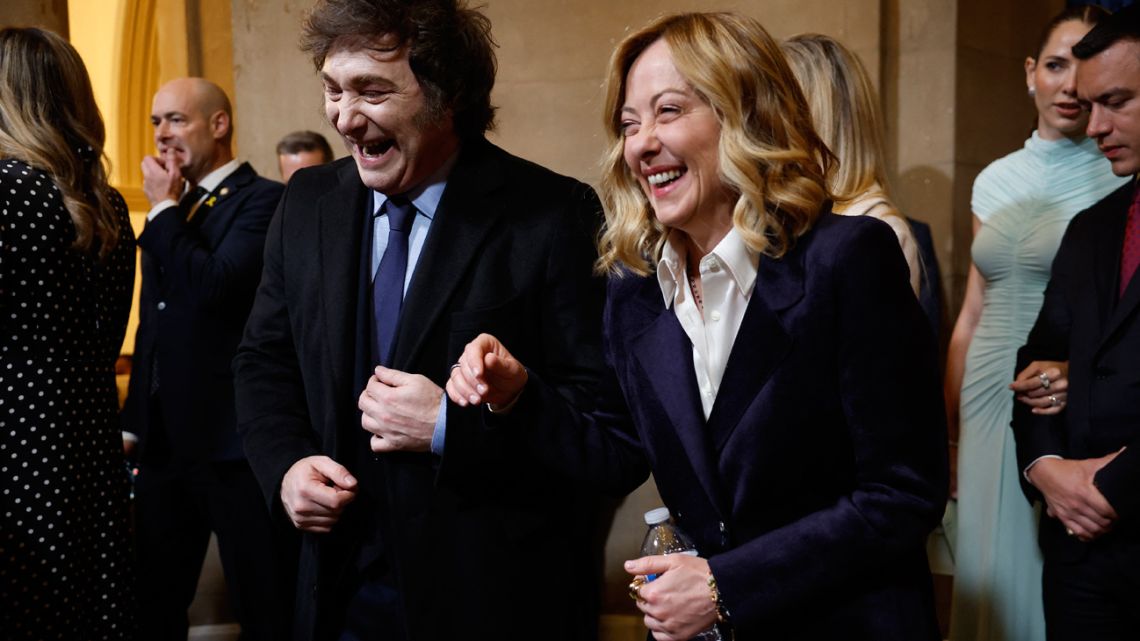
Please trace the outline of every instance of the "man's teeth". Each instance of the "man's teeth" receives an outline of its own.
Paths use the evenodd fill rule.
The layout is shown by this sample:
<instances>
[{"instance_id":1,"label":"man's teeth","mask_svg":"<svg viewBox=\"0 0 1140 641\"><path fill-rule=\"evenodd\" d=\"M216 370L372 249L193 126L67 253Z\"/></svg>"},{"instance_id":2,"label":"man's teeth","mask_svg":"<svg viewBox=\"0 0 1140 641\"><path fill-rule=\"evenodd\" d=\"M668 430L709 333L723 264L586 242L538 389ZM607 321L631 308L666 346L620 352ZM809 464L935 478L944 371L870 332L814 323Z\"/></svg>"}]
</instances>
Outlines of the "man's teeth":
<instances>
[{"instance_id":1,"label":"man's teeth","mask_svg":"<svg viewBox=\"0 0 1140 641\"><path fill-rule=\"evenodd\" d=\"M363 155L367 157L377 157L385 153L390 145L386 143L375 143L377 144L362 145L360 148Z\"/></svg>"},{"instance_id":2,"label":"man's teeth","mask_svg":"<svg viewBox=\"0 0 1140 641\"><path fill-rule=\"evenodd\" d=\"M650 185L657 186L671 181L680 177L683 173L679 170L672 170L655 174L648 177L647 180Z\"/></svg>"}]
</instances>

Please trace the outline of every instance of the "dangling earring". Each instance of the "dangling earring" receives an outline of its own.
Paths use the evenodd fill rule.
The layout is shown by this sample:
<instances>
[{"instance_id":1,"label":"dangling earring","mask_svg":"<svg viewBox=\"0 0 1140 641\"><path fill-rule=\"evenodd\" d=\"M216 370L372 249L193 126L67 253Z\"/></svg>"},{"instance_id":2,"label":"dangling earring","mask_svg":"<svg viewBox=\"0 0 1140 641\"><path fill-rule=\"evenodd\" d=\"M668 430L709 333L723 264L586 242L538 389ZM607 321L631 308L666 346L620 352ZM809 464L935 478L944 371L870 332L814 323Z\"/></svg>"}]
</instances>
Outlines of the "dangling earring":
<instances>
[{"instance_id":1,"label":"dangling earring","mask_svg":"<svg viewBox=\"0 0 1140 641\"><path fill-rule=\"evenodd\" d=\"M1036 93L1036 89L1035 86L1029 86L1027 92L1029 97L1031 98L1035 97Z\"/></svg>"}]
</instances>

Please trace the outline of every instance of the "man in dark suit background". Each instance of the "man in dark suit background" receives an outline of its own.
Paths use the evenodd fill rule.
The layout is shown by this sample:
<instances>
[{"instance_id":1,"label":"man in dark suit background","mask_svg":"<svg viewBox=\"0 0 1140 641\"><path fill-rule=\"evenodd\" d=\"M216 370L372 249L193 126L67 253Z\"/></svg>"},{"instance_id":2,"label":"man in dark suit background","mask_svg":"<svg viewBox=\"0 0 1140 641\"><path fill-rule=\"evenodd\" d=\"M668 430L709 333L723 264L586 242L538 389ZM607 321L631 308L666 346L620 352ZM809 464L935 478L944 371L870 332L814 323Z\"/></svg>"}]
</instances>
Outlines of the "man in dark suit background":
<instances>
[{"instance_id":1,"label":"man in dark suit background","mask_svg":"<svg viewBox=\"0 0 1140 641\"><path fill-rule=\"evenodd\" d=\"M594 496L526 455L532 432L484 429L479 409L448 404L441 388L464 346L481 332L509 335L540 376L573 402L589 408L604 370L600 346L602 282L591 274L601 206L590 187L505 153L483 137L494 119L490 99L496 69L489 22L483 15L452 0L330 0L317 4L306 21L302 42L321 74L327 118L343 137L352 157L294 174L270 229L261 284L235 365L239 424L251 462L272 509L284 511L303 534L296 639L532 639L596 638L600 545L592 536ZM644 466L629 473L630 486L644 478Z\"/></svg>"},{"instance_id":2,"label":"man in dark suit background","mask_svg":"<svg viewBox=\"0 0 1140 641\"><path fill-rule=\"evenodd\" d=\"M292 586L296 562L296 537L284 521L274 522L265 506L236 434L231 363L256 291L266 230L283 188L282 184L259 177L248 163L240 163L232 156L232 112L228 98L218 86L201 78L181 78L164 85L154 97L151 119L158 155L143 159L144 190L152 207L140 239L143 275L139 324L128 397L123 413L124 429L138 435L139 472L136 489L136 530L138 546L142 639L186 639L188 607L192 601L211 531L216 532L228 590L245 639L281 639L292 604Z\"/></svg>"},{"instance_id":3,"label":"man in dark suit background","mask_svg":"<svg viewBox=\"0 0 1140 641\"><path fill-rule=\"evenodd\" d=\"M1140 258L1140 194L1132 181L1072 219L1056 256L1043 307L1025 346L1019 351L1017 392L1067 409L1059 415L1036 414L1029 405L1016 404L1013 425L1028 498L1046 502L1039 537L1045 560L1043 586L1048 639L1085 641L1134 639L1140 630L1140 521L1140 335L1140 280L1133 275ZM1118 176L1135 175L1140 169L1140 6L1123 10L1095 27L1072 50L1078 61L1076 80L1079 100L1091 110L1087 133L1097 141ZM1067 398L1061 388L1052 388L1041 361L1069 361Z\"/></svg>"}]
</instances>

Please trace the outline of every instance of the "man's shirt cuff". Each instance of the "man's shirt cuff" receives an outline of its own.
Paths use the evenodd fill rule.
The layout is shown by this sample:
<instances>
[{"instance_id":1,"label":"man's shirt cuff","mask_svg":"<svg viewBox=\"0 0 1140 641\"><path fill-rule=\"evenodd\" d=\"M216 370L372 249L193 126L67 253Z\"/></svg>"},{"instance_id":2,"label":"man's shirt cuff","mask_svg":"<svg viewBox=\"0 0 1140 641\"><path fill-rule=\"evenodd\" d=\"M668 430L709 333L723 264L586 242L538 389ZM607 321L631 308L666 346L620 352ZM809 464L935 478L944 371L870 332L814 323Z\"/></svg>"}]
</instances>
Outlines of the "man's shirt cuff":
<instances>
[{"instance_id":1,"label":"man's shirt cuff","mask_svg":"<svg viewBox=\"0 0 1140 641\"><path fill-rule=\"evenodd\" d=\"M153 220L155 217L168 208L173 207L177 207L178 203L171 199L165 199L157 204L147 213L147 221Z\"/></svg>"},{"instance_id":2,"label":"man's shirt cuff","mask_svg":"<svg viewBox=\"0 0 1140 641\"><path fill-rule=\"evenodd\" d=\"M430 448L432 453L442 457L444 448L446 431L447 394L446 393L441 396L440 406L431 441Z\"/></svg>"},{"instance_id":3,"label":"man's shirt cuff","mask_svg":"<svg viewBox=\"0 0 1140 641\"><path fill-rule=\"evenodd\" d=\"M1049 459L1064 460L1064 457L1054 454L1046 454L1048 455L1043 455L1037 458L1024 468L1023 473L1024 479L1032 485L1032 482L1029 478L1028 474L1032 467L1040 461L1044 459Z\"/></svg>"}]
</instances>

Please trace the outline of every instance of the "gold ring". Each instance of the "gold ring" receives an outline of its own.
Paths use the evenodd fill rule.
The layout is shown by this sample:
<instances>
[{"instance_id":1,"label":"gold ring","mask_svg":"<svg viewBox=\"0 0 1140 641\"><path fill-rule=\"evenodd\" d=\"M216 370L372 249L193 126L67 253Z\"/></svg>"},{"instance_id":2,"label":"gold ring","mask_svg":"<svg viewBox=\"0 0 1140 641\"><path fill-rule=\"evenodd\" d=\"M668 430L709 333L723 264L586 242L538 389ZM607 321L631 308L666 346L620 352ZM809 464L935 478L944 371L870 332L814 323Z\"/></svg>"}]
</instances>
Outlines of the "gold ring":
<instances>
[{"instance_id":1,"label":"gold ring","mask_svg":"<svg viewBox=\"0 0 1140 641\"><path fill-rule=\"evenodd\" d=\"M645 583L645 579L639 576L634 578L632 582L628 585L628 590L630 598L637 602L644 602L644 599L640 595L640 589Z\"/></svg>"}]
</instances>

